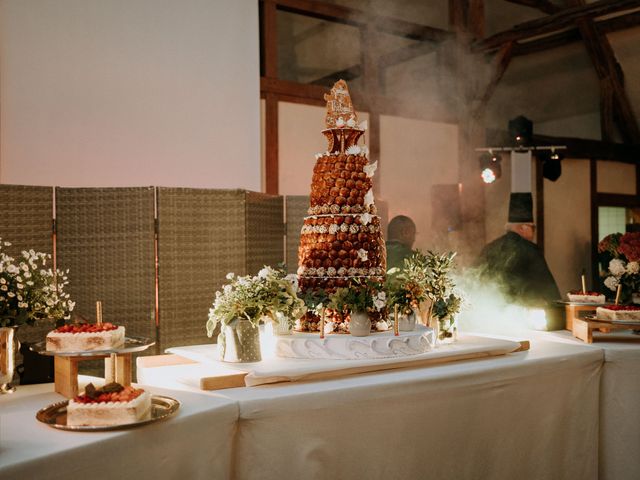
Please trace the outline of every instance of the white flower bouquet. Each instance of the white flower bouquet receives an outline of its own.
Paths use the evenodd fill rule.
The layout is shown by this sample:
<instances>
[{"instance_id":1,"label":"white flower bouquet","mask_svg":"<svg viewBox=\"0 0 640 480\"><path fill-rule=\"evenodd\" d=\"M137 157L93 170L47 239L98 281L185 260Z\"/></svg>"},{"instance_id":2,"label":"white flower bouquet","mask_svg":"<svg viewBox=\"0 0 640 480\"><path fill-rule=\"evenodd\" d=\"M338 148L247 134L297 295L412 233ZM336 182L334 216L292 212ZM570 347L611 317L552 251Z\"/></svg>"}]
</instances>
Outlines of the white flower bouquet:
<instances>
[{"instance_id":1,"label":"white flower bouquet","mask_svg":"<svg viewBox=\"0 0 640 480\"><path fill-rule=\"evenodd\" d=\"M229 282L222 290L216 292L213 305L209 312L208 320L206 324L208 336L212 336L218 324L227 325L237 319L247 319L256 327L264 317L279 322L287 322L290 326L306 312L304 301L297 296L297 275L287 275L284 270L266 266L255 276L237 276L230 272L227 276Z\"/></svg>"},{"instance_id":2,"label":"white flower bouquet","mask_svg":"<svg viewBox=\"0 0 640 480\"><path fill-rule=\"evenodd\" d=\"M75 303L70 300L70 295L63 291L68 282L68 271L54 270L47 265L51 260L51 255L31 250L21 252L21 257L16 259L6 254L2 249L12 244L0 240L0 327L9 327L27 324L32 325L40 320L69 320Z\"/></svg>"}]
</instances>

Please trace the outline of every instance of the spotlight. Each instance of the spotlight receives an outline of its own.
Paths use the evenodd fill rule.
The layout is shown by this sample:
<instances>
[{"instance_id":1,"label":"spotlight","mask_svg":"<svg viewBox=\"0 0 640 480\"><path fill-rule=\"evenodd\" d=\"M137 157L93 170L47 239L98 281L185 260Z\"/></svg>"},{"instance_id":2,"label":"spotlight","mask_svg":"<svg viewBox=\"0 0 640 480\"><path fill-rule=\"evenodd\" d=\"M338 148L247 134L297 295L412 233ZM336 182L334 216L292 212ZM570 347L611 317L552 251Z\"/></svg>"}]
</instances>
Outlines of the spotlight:
<instances>
[{"instance_id":1,"label":"spotlight","mask_svg":"<svg viewBox=\"0 0 640 480\"><path fill-rule=\"evenodd\" d=\"M501 177L501 158L499 154L491 152L483 153L480 157L481 177L484 183L492 183Z\"/></svg>"},{"instance_id":2,"label":"spotlight","mask_svg":"<svg viewBox=\"0 0 640 480\"><path fill-rule=\"evenodd\" d=\"M514 141L516 146L521 147L528 145L531 145L533 133L533 124L530 120L523 116L518 116L508 122L509 137Z\"/></svg>"},{"instance_id":3,"label":"spotlight","mask_svg":"<svg viewBox=\"0 0 640 480\"><path fill-rule=\"evenodd\" d=\"M556 151L553 149L550 151L543 151L541 156L542 162L542 176L547 179L555 182L561 176L562 170L562 166L561 161L563 157L562 153Z\"/></svg>"}]
</instances>

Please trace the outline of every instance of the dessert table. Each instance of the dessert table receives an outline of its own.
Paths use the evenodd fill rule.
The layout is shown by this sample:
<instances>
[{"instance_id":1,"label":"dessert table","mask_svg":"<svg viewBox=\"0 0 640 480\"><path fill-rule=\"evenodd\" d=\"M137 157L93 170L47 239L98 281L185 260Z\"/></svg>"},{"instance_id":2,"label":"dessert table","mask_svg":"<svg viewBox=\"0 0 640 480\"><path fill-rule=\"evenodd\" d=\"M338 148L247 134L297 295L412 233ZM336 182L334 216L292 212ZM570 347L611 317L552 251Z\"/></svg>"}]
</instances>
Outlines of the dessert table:
<instances>
[{"instance_id":1,"label":"dessert table","mask_svg":"<svg viewBox=\"0 0 640 480\"><path fill-rule=\"evenodd\" d=\"M567 331L538 332L534 338L570 345L584 345L588 348L602 350L604 355L600 400L600 427L599 478L603 480L625 480L640 479L640 458L637 454L640 450L640 366L640 336L626 331L603 334L594 334L594 343L587 345L576 339Z\"/></svg>"},{"instance_id":2,"label":"dessert table","mask_svg":"<svg viewBox=\"0 0 640 480\"><path fill-rule=\"evenodd\" d=\"M65 399L53 391L53 384L19 386L15 394L0 396L0 480L33 479L74 479L79 478L104 479L133 478L138 479L192 479L229 478L232 441L238 416L236 402L214 395L207 397L186 392L152 388L151 393L174 397L182 404L175 416L163 421L137 428L110 432L70 432L56 430L37 421L34 414L43 406Z\"/></svg>"},{"instance_id":3,"label":"dessert table","mask_svg":"<svg viewBox=\"0 0 640 480\"><path fill-rule=\"evenodd\" d=\"M216 393L239 403L239 417L232 470L234 478L441 478L596 479L598 474L598 415L602 350L558 343L540 341L533 344L530 351L482 359L460 361L448 364L356 375L316 382L298 382L221 390ZM198 391L196 378L203 365L156 367L152 376L139 367L137 374L147 382Z\"/></svg>"}]
</instances>

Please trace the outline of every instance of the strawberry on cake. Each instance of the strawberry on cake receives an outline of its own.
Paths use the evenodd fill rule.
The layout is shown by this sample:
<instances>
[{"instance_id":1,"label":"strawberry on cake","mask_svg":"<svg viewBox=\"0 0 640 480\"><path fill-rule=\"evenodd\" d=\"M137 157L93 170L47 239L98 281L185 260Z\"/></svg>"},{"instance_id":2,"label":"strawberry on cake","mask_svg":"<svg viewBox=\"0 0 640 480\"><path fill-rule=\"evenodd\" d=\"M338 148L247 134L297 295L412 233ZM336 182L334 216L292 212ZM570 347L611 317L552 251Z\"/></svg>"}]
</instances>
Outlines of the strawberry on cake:
<instances>
[{"instance_id":1,"label":"strawberry on cake","mask_svg":"<svg viewBox=\"0 0 640 480\"><path fill-rule=\"evenodd\" d=\"M602 320L617 321L621 321L633 323L640 323L640 306L630 305L608 305L603 307L597 307L596 312L596 318Z\"/></svg>"},{"instance_id":2,"label":"strawberry on cake","mask_svg":"<svg viewBox=\"0 0 640 480\"><path fill-rule=\"evenodd\" d=\"M102 350L108 350L123 347L125 340L125 328L122 326L117 326L107 322L99 324L86 324L66 325L56 329L48 333L46 339L46 350L57 352L76 352Z\"/></svg>"},{"instance_id":3,"label":"strawberry on cake","mask_svg":"<svg viewBox=\"0 0 640 480\"><path fill-rule=\"evenodd\" d=\"M571 291L567 293L568 300L571 302L582 303L587 303L604 304L606 300L605 295L600 293L596 292L578 290L576 291Z\"/></svg>"},{"instance_id":4,"label":"strawberry on cake","mask_svg":"<svg viewBox=\"0 0 640 480\"><path fill-rule=\"evenodd\" d=\"M128 424L149 418L151 410L151 395L143 389L138 389L131 386L124 387L117 383L110 383L101 388L96 388L91 384L87 385L84 394L80 395L69 401L67 408L67 426L108 426Z\"/></svg>"}]
</instances>

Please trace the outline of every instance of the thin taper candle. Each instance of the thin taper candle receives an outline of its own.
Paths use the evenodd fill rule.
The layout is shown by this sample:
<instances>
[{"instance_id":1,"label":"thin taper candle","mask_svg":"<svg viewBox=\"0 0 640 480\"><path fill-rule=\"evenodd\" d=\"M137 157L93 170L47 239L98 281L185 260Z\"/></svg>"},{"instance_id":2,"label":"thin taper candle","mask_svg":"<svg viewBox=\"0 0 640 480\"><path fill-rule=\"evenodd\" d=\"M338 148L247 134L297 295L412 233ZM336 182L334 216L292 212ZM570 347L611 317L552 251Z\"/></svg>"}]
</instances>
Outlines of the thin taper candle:
<instances>
[{"instance_id":1,"label":"thin taper candle","mask_svg":"<svg viewBox=\"0 0 640 480\"><path fill-rule=\"evenodd\" d=\"M394 305L394 334L395 336L399 336L399 332L398 315L398 304Z\"/></svg>"},{"instance_id":2,"label":"thin taper candle","mask_svg":"<svg viewBox=\"0 0 640 480\"><path fill-rule=\"evenodd\" d=\"M587 290L586 289L586 279L584 274L583 273L581 277L582 285L582 290L583 294L586 294Z\"/></svg>"},{"instance_id":3,"label":"thin taper candle","mask_svg":"<svg viewBox=\"0 0 640 480\"><path fill-rule=\"evenodd\" d=\"M100 325L103 323L102 312L102 305L101 301L96 301L96 322L99 326Z\"/></svg>"},{"instance_id":4,"label":"thin taper candle","mask_svg":"<svg viewBox=\"0 0 640 480\"><path fill-rule=\"evenodd\" d=\"M620 298L621 294L621 289L622 285L619 283L617 287L617 290L615 300L615 305L618 305L619 303Z\"/></svg>"},{"instance_id":5,"label":"thin taper candle","mask_svg":"<svg viewBox=\"0 0 640 480\"><path fill-rule=\"evenodd\" d=\"M325 331L324 333L325 327L325 308L323 307L321 311L320 328L320 338L323 339L324 339L325 335Z\"/></svg>"}]
</instances>

